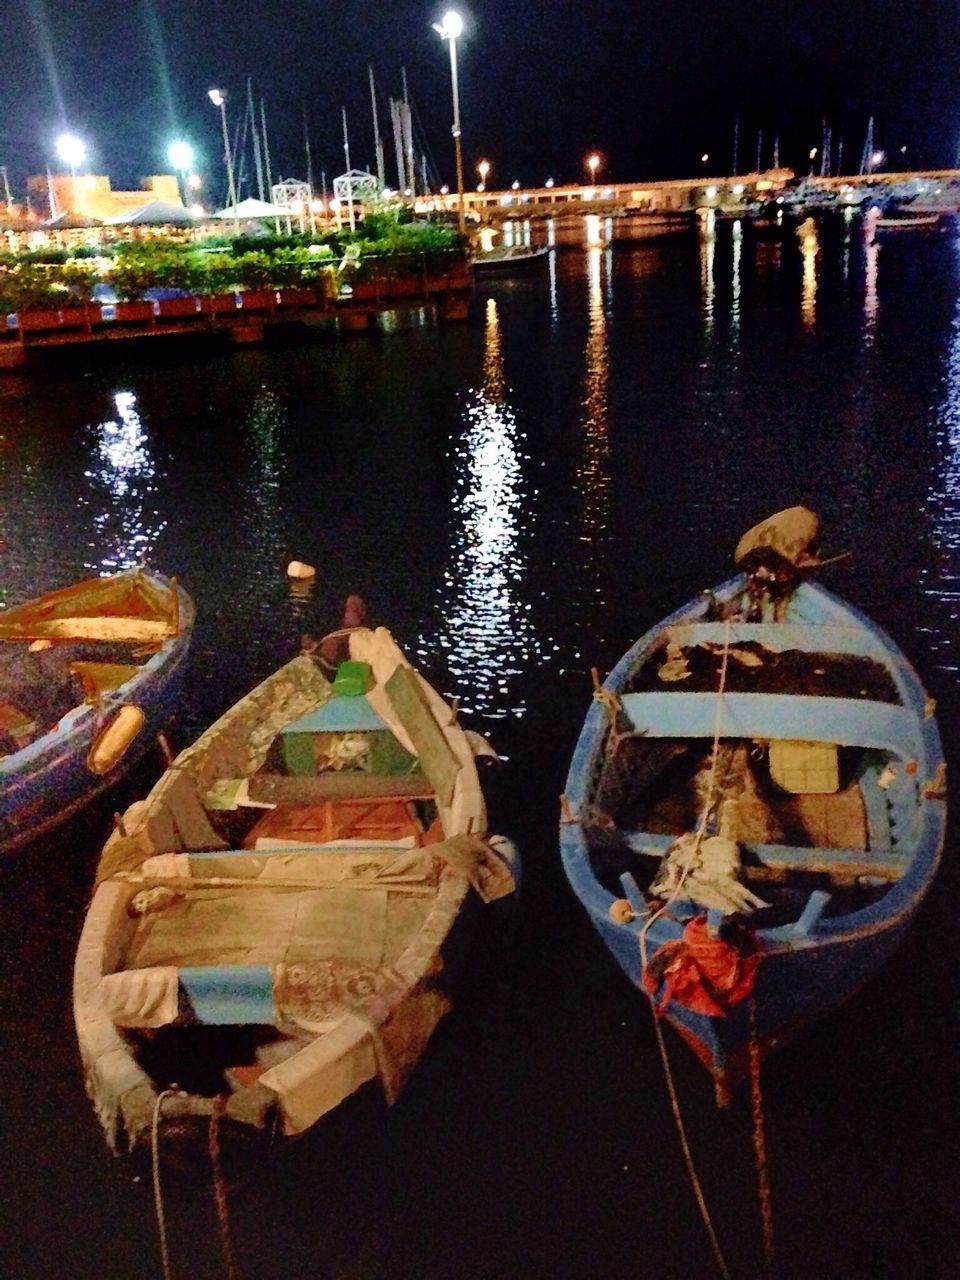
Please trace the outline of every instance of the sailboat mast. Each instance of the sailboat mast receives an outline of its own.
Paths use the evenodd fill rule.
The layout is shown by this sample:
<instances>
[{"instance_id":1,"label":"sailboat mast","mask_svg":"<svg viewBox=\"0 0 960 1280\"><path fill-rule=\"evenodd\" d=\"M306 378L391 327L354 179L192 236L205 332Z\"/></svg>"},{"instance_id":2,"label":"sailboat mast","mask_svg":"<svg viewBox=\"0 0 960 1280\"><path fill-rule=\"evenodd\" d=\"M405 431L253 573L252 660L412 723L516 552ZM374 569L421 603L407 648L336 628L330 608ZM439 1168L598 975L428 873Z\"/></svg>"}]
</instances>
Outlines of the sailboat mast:
<instances>
[{"instance_id":1,"label":"sailboat mast","mask_svg":"<svg viewBox=\"0 0 960 1280\"><path fill-rule=\"evenodd\" d=\"M264 182L264 176L260 140L259 132L257 127L251 80L248 76L247 87L248 109L251 123L253 150L259 200L266 201Z\"/></svg>"},{"instance_id":2,"label":"sailboat mast","mask_svg":"<svg viewBox=\"0 0 960 1280\"><path fill-rule=\"evenodd\" d=\"M355 231L355 221L350 158L346 108L342 107L342 116L345 158L348 204L348 215L351 232Z\"/></svg>"},{"instance_id":3,"label":"sailboat mast","mask_svg":"<svg viewBox=\"0 0 960 1280\"><path fill-rule=\"evenodd\" d=\"M307 110L305 102L303 108L304 141L305 147L306 171L307 183L310 189L311 200L314 192L313 180L312 159L308 125Z\"/></svg>"},{"instance_id":4,"label":"sailboat mast","mask_svg":"<svg viewBox=\"0 0 960 1280\"><path fill-rule=\"evenodd\" d=\"M270 188L272 202L272 170L271 165L266 120L264 99L261 98L260 105L263 154L265 179L268 187Z\"/></svg>"},{"instance_id":5,"label":"sailboat mast","mask_svg":"<svg viewBox=\"0 0 960 1280\"><path fill-rule=\"evenodd\" d=\"M415 194L415 181L414 156L412 134L412 120L409 102L408 88L405 67L401 69L402 75L403 97L403 131L406 160L406 181L405 186L409 188L411 194Z\"/></svg>"},{"instance_id":6,"label":"sailboat mast","mask_svg":"<svg viewBox=\"0 0 960 1280\"><path fill-rule=\"evenodd\" d=\"M386 184L385 179L383 147L379 128L376 93L373 69L372 65L368 65L375 148L376 165L379 190L382 192Z\"/></svg>"}]
</instances>

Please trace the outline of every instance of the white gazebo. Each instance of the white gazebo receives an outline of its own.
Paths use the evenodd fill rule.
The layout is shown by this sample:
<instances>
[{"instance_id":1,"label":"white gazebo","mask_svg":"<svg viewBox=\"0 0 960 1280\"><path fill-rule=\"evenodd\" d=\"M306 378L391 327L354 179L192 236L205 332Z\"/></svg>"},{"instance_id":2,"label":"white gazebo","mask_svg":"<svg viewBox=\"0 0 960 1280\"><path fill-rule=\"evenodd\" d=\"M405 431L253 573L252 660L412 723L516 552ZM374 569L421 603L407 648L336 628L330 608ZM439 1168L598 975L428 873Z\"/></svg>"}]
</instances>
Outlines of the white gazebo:
<instances>
[{"instance_id":1,"label":"white gazebo","mask_svg":"<svg viewBox=\"0 0 960 1280\"><path fill-rule=\"evenodd\" d=\"M377 178L366 171L351 169L346 173L333 179L334 196L337 202L336 213L338 228L341 224L340 210L343 204L347 204L349 224L352 231L355 226L354 206L358 203L367 208L380 197L380 186Z\"/></svg>"}]
</instances>

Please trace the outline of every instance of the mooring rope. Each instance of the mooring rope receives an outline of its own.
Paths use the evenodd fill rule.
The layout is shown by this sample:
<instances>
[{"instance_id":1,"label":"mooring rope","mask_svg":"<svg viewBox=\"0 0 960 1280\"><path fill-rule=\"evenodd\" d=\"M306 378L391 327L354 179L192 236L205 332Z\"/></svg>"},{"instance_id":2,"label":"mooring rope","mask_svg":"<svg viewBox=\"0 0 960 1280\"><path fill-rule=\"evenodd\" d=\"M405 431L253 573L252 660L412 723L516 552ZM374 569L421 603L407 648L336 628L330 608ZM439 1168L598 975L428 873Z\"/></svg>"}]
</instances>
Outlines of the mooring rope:
<instances>
[{"instance_id":1,"label":"mooring rope","mask_svg":"<svg viewBox=\"0 0 960 1280\"><path fill-rule=\"evenodd\" d=\"M219 1121L227 1100L224 1095L218 1095L213 1101L208 1136L208 1147L211 1164L213 1192L217 1213L222 1253L225 1264L228 1280L236 1280L237 1275L231 1237L225 1184L220 1163L219 1130Z\"/></svg>"},{"instance_id":2,"label":"mooring rope","mask_svg":"<svg viewBox=\"0 0 960 1280\"><path fill-rule=\"evenodd\" d=\"M160 1176L159 1147L159 1122L163 1103L166 1097L177 1093L176 1089L165 1089L156 1096L153 1112L151 1130L151 1157L154 1204L157 1223L164 1280L171 1280L172 1275L167 1242L165 1219Z\"/></svg>"},{"instance_id":3,"label":"mooring rope","mask_svg":"<svg viewBox=\"0 0 960 1280\"><path fill-rule=\"evenodd\" d=\"M678 1095L656 1006L655 990L647 991L654 1024L657 1043L674 1120L688 1174L701 1217L720 1273L725 1280L730 1280L730 1273L714 1227L700 1179L694 1161L681 1111ZM712 758L706 797L696 832L696 849L700 844L705 832L714 791L719 747L723 695L725 687L730 636L730 618L725 621L723 653L714 722ZM640 932L641 974L647 970L647 934L653 923L667 911L679 894L694 862L691 858L684 867L676 885L670 895L655 912L648 916Z\"/></svg>"},{"instance_id":4,"label":"mooring rope","mask_svg":"<svg viewBox=\"0 0 960 1280\"><path fill-rule=\"evenodd\" d=\"M751 1093L751 1108L753 1127L753 1140L763 1238L765 1269L768 1277L773 1277L775 1266L775 1253L771 1191L767 1163L760 1075L760 1056L756 1025L756 1004L752 994L749 1000L750 1037L749 1048L749 1058Z\"/></svg>"}]
</instances>

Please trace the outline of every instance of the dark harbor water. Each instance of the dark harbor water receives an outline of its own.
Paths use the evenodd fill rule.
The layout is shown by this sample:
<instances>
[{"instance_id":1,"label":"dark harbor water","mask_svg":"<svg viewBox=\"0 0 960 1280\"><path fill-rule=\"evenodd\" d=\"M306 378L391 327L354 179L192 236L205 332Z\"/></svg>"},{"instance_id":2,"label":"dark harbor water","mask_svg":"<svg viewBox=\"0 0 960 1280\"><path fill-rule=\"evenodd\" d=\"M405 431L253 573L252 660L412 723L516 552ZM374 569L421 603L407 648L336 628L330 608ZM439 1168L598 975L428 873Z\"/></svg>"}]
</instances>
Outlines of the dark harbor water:
<instances>
[{"instance_id":1,"label":"dark harbor water","mask_svg":"<svg viewBox=\"0 0 960 1280\"><path fill-rule=\"evenodd\" d=\"M823 579L886 627L914 661L937 703L949 759L958 759L960 641L960 227L866 243L860 222L836 222L811 239L764 240L723 222L708 235L587 246L584 225L563 236L542 278L483 285L462 327L409 321L376 335L231 353L132 351L86 368L54 366L0 381L0 577L8 602L145 557L186 584L199 606L191 669L174 740L179 747L298 647L300 634L335 626L340 599L353 590L507 759L492 796L495 822L521 845L526 871L518 913L479 939L453 1015L442 1024L401 1101L388 1113L371 1093L358 1096L229 1201L238 1276L397 1280L466 1277L708 1277L716 1272L675 1138L647 1005L603 950L563 879L555 837L559 797L596 666L604 674L642 630L728 573L738 535L768 512L803 500L822 515L826 549L851 553ZM941 1277L957 1275L957 839L952 827L938 879L905 946L858 998L764 1064L763 1098L780 1276ZM160 765L152 758L110 800L1 868L2 1142L0 1273L13 1279L150 1280L161 1275L151 1187L108 1159L81 1081L69 1000L74 949L109 816L149 787ZM672 1034L671 1061L714 1225L735 1278L760 1274L760 1234L748 1092L720 1114L706 1073ZM209 1184L188 1193L170 1185L165 1198L174 1277L225 1276ZM293 595L284 568L294 557L319 566L310 594Z\"/></svg>"}]
</instances>

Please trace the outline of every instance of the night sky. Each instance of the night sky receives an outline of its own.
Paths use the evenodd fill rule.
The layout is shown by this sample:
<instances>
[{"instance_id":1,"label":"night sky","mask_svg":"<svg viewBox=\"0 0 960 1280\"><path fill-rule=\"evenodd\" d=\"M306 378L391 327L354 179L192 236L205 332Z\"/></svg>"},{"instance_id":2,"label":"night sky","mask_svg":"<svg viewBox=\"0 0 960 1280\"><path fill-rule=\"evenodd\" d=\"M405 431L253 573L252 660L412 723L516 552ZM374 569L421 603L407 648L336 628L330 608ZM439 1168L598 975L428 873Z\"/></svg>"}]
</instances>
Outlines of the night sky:
<instances>
[{"instance_id":1,"label":"night sky","mask_svg":"<svg viewBox=\"0 0 960 1280\"><path fill-rule=\"evenodd\" d=\"M608 181L698 174L706 151L712 173L733 173L734 137L739 137L738 172L754 167L761 129L763 165L772 164L775 135L781 162L804 172L810 147L820 145L823 118L832 128L834 162L841 137L845 172L857 171L869 116L874 116L874 144L896 160L905 145L907 167L953 166L960 141L960 4L955 0L734 0L710 4L697 0L473 0L459 7L466 26L458 45L466 182L476 182L474 165L483 155L492 162L491 186L582 180L584 153L599 149ZM388 180L395 181L387 98L398 95L405 66L417 130L417 154L426 153L429 172L454 185L448 49L431 28L449 4L413 0L4 0L0 9L0 157L17 189L25 176L57 165L52 140L66 126L90 145L89 170L108 173L117 187L135 186L143 174L169 171L165 146L177 134L193 142L212 192L223 186L218 114L206 97L211 85L227 89L230 127L235 126L248 75L266 103L273 176L305 178L304 121L307 117L316 183L344 171L340 110L347 107L353 167L375 168L366 66L376 71Z\"/></svg>"}]
</instances>

